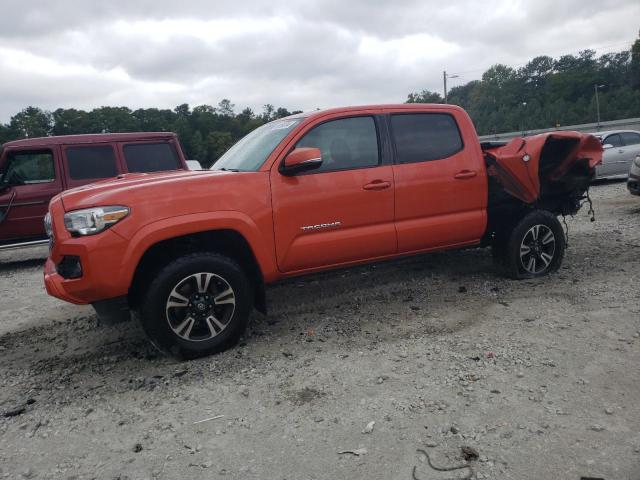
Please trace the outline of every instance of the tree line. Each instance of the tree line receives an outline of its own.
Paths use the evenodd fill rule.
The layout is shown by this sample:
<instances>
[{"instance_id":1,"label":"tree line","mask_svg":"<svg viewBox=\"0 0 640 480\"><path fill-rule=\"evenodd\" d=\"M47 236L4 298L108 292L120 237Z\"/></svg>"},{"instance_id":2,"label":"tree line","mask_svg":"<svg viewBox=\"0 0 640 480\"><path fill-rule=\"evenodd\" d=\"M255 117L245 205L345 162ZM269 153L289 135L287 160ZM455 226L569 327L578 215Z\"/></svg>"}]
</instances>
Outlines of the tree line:
<instances>
[{"instance_id":1,"label":"tree line","mask_svg":"<svg viewBox=\"0 0 640 480\"><path fill-rule=\"evenodd\" d=\"M89 133L109 133L147 131L172 131L178 134L187 158L199 160L203 166L210 166L231 146L240 138L264 123L296 113L301 111L290 111L283 107L277 108L270 104L264 105L262 113L256 114L249 108L245 108L239 113L235 113L235 106L229 99L224 99L216 106L202 105L191 108L188 104L182 104L173 109L165 109L151 108L132 110L126 107L102 107L87 111L73 108L67 109L60 108L52 112L31 106L14 115L6 125L0 124L0 144L14 139Z\"/></svg>"},{"instance_id":2,"label":"tree line","mask_svg":"<svg viewBox=\"0 0 640 480\"><path fill-rule=\"evenodd\" d=\"M447 103L459 105L469 112L479 135L596 122L596 89L598 94L601 121L640 116L640 37L634 43L631 49L597 56L594 50L585 50L576 55L564 55L556 59L548 56L536 57L520 68L497 64L488 69L481 78L452 88L448 93ZM266 122L300 112L267 104L258 115L248 107L236 114L234 103L224 98L217 106L202 105L191 108L187 103L172 109L151 108L132 110L126 107L102 107L87 111L73 108L48 111L31 106L12 116L8 124L0 124L0 143L19 138L87 133L105 133L141 131L172 131L178 134L188 158L198 159L205 166L212 165L235 141ZM444 103L443 97L437 92L423 90L408 95L406 103Z\"/></svg>"},{"instance_id":3,"label":"tree line","mask_svg":"<svg viewBox=\"0 0 640 480\"><path fill-rule=\"evenodd\" d=\"M481 78L452 88L448 93L447 103L459 105L469 113L480 135L514 131L523 131L541 128L556 128L560 126L597 122L598 106L595 99L597 91L601 121L620 119L640 116L640 37L629 50L605 54L597 57L595 50L585 50L576 55L564 55L556 59L548 56L538 56L519 68L497 64L485 71ZM437 92L425 90L408 94L407 103L444 103L443 97Z\"/></svg>"}]
</instances>

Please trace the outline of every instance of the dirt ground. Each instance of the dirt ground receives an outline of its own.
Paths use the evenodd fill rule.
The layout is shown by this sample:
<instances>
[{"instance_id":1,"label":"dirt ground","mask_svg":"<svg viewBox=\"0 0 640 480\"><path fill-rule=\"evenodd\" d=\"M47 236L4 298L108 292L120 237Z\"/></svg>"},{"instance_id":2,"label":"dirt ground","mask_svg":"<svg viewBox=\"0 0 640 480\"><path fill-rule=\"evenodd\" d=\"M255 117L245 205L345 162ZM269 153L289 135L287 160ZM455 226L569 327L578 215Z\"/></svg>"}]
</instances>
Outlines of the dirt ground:
<instances>
[{"instance_id":1,"label":"dirt ground","mask_svg":"<svg viewBox=\"0 0 640 480\"><path fill-rule=\"evenodd\" d=\"M256 313L242 345L222 354L189 363L156 355L135 323L100 326L91 308L65 304L46 295L41 281L45 248L0 253L0 478L77 479L409 479L492 478L503 479L640 479L640 198L629 195L623 182L592 187L597 222L591 223L585 209L569 222L570 245L561 271L546 279L516 282L495 276L489 250L476 249L439 254L318 275L277 285L268 289L269 317ZM436 468L464 465L461 447L473 447L480 457L469 461L470 467L446 472L431 468L422 450L427 452Z\"/></svg>"}]
</instances>

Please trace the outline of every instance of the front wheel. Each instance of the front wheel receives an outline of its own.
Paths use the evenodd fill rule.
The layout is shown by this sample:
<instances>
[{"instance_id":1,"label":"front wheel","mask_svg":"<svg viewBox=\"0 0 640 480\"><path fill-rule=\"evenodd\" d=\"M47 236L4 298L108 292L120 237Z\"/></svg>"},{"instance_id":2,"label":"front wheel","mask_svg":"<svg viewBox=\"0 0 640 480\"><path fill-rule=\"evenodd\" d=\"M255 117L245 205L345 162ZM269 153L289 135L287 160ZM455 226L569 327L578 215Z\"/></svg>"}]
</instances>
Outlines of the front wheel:
<instances>
[{"instance_id":1,"label":"front wheel","mask_svg":"<svg viewBox=\"0 0 640 480\"><path fill-rule=\"evenodd\" d=\"M177 259L165 266L157 275L149 287L142 302L139 314L143 328L153 344L161 350L180 358L195 358L223 351L236 343L245 330L253 303L253 293L252 286L244 272L234 260L221 255L209 253L195 253Z\"/></svg>"},{"instance_id":2,"label":"front wheel","mask_svg":"<svg viewBox=\"0 0 640 480\"><path fill-rule=\"evenodd\" d=\"M494 248L494 254L507 275L512 278L519 279L540 277L558 270L562 262L566 245L564 232L560 223L556 217L548 211L536 210L528 214L519 221L511 231L506 233Z\"/></svg>"}]
</instances>

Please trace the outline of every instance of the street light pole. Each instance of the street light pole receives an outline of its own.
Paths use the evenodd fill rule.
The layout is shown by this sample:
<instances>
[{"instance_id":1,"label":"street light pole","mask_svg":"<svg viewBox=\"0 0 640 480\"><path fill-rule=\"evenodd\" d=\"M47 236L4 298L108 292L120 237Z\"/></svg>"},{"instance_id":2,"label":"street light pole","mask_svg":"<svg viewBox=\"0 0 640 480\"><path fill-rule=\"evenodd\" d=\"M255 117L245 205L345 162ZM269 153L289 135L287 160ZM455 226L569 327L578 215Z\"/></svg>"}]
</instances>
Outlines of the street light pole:
<instances>
[{"instance_id":1,"label":"street light pole","mask_svg":"<svg viewBox=\"0 0 640 480\"><path fill-rule=\"evenodd\" d=\"M603 87L606 85L600 85L596 84L594 85L595 93L595 97L597 113L597 130L599 131L601 126L600 123L600 111L599 102L598 89Z\"/></svg>"},{"instance_id":2,"label":"street light pole","mask_svg":"<svg viewBox=\"0 0 640 480\"><path fill-rule=\"evenodd\" d=\"M448 75L446 71L447 70L443 71L443 79L444 103L446 104L448 103L447 90L447 78L457 78L460 76L456 75Z\"/></svg>"},{"instance_id":3,"label":"street light pole","mask_svg":"<svg viewBox=\"0 0 640 480\"><path fill-rule=\"evenodd\" d=\"M446 71L447 70L443 71L443 76L444 94L444 103L447 104L447 75Z\"/></svg>"},{"instance_id":4,"label":"street light pole","mask_svg":"<svg viewBox=\"0 0 640 480\"><path fill-rule=\"evenodd\" d=\"M523 138L525 135L525 122L526 114L525 116L526 110L527 102L521 102L522 109L521 110L521 131Z\"/></svg>"}]
</instances>

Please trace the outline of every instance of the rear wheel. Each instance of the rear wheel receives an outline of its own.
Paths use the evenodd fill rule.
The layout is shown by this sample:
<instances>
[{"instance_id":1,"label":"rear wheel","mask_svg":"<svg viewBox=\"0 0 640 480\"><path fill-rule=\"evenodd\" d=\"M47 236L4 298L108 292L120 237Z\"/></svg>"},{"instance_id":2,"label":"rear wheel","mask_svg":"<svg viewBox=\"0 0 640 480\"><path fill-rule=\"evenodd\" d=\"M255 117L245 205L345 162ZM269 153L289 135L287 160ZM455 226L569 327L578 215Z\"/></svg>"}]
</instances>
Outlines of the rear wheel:
<instances>
[{"instance_id":1,"label":"rear wheel","mask_svg":"<svg viewBox=\"0 0 640 480\"><path fill-rule=\"evenodd\" d=\"M149 287L143 299L139 313L142 326L154 345L163 351L182 358L194 358L222 351L235 344L245 330L252 306L253 293L252 286L241 267L233 260L222 255L207 253L196 253L177 259L161 269Z\"/></svg>"},{"instance_id":2,"label":"rear wheel","mask_svg":"<svg viewBox=\"0 0 640 480\"><path fill-rule=\"evenodd\" d=\"M552 213L542 210L535 210L525 216L509 231L499 236L494 245L494 258L507 275L516 279L533 278L543 276L558 270L562 262L566 245L564 232L558 219Z\"/></svg>"}]
</instances>

